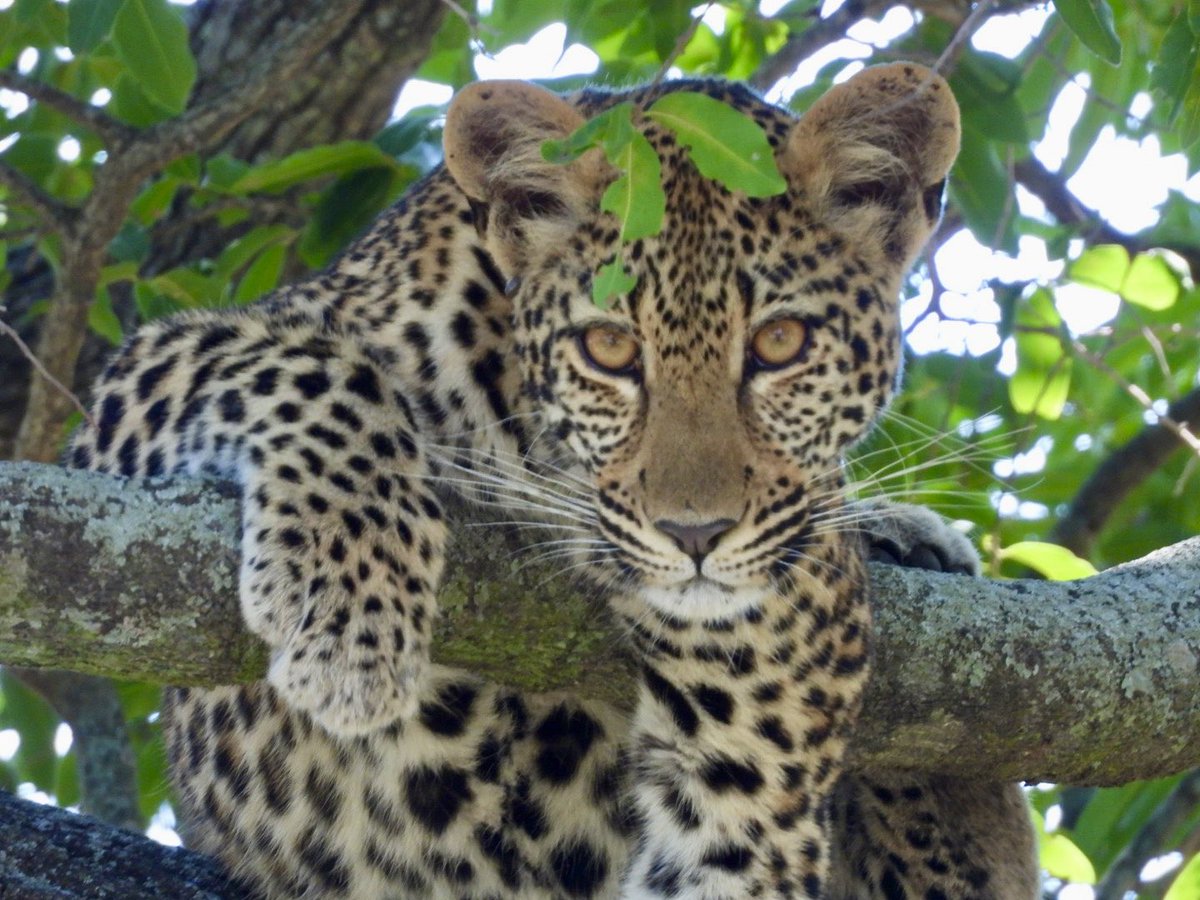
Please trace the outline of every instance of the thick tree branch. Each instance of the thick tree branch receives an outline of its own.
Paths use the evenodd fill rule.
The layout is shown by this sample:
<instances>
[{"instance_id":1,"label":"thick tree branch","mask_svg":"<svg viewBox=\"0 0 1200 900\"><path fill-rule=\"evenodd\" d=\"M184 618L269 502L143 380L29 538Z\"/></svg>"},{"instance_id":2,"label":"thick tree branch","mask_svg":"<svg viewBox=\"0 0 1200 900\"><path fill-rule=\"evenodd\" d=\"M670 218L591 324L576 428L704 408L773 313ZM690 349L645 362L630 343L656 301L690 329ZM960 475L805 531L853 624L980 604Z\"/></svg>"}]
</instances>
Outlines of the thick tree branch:
<instances>
[{"instance_id":1,"label":"thick tree branch","mask_svg":"<svg viewBox=\"0 0 1200 900\"><path fill-rule=\"evenodd\" d=\"M0 791L0 898L24 900L240 900L251 895L231 881L214 860L186 849L165 847L146 838L58 808L25 802Z\"/></svg>"},{"instance_id":2,"label":"thick tree branch","mask_svg":"<svg viewBox=\"0 0 1200 900\"><path fill-rule=\"evenodd\" d=\"M1193 539L1085 581L1072 583L1000 582L873 565L878 665L853 751L857 764L931 769L964 775L1105 784L1181 771L1193 764L1200 739L1200 539ZM135 485L110 477L40 466L0 465L0 659L19 665L67 667L157 681L204 684L251 679L265 671L265 648L242 628L236 607L239 507L232 490L179 478ZM518 545L497 530L463 527L449 556L453 563L441 595L444 614L434 653L438 660L533 690L572 688L626 705L631 697L629 665L600 608L576 586L548 582L546 570L521 569Z\"/></svg>"}]
</instances>

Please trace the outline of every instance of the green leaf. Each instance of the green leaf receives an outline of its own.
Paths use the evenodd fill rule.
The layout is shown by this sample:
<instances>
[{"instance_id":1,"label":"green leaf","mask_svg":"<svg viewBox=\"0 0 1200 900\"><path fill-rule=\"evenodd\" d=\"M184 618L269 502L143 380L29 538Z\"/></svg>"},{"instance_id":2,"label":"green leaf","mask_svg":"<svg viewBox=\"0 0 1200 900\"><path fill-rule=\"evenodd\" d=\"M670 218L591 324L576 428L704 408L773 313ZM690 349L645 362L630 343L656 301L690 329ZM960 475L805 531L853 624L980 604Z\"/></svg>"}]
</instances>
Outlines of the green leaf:
<instances>
[{"instance_id":1,"label":"green leaf","mask_svg":"<svg viewBox=\"0 0 1200 900\"><path fill-rule=\"evenodd\" d=\"M57 148L62 135L30 132L22 134L3 154L1 158L8 164L19 170L35 182L43 182L51 176L57 164ZM21 204L18 196L10 199L16 205Z\"/></svg>"},{"instance_id":2,"label":"green leaf","mask_svg":"<svg viewBox=\"0 0 1200 900\"><path fill-rule=\"evenodd\" d=\"M105 109L126 123L139 127L145 127L169 118L174 114L172 110L149 95L144 89L141 82L127 72L122 72L113 87L113 98Z\"/></svg>"},{"instance_id":3,"label":"green leaf","mask_svg":"<svg viewBox=\"0 0 1200 900\"><path fill-rule=\"evenodd\" d=\"M1197 68L1193 73L1191 82L1183 99L1182 108L1176 123L1176 130L1179 136L1182 148L1190 148L1200 140L1200 63ZM1196 166L1191 166L1193 172Z\"/></svg>"},{"instance_id":4,"label":"green leaf","mask_svg":"<svg viewBox=\"0 0 1200 900\"><path fill-rule=\"evenodd\" d=\"M219 154L205 163L203 185L217 191L226 192L250 171L250 165L226 154Z\"/></svg>"},{"instance_id":5,"label":"green leaf","mask_svg":"<svg viewBox=\"0 0 1200 900\"><path fill-rule=\"evenodd\" d=\"M14 728L20 732L21 743L11 763L19 780L32 782L38 788L49 793L54 792L57 764L57 759L53 749L54 738L60 719L40 696L19 682L9 673L0 670L0 690L5 695L6 704L0 715L0 729Z\"/></svg>"},{"instance_id":6,"label":"green leaf","mask_svg":"<svg viewBox=\"0 0 1200 900\"><path fill-rule=\"evenodd\" d=\"M1143 68L1136 65L1111 66L1093 56L1079 52L1084 59L1091 84L1084 107L1078 119L1071 128L1067 152L1058 174L1064 180L1072 176L1090 153L1097 139L1106 126L1112 126L1119 134L1125 130L1125 115L1122 110L1128 108L1136 91L1145 89Z\"/></svg>"},{"instance_id":7,"label":"green leaf","mask_svg":"<svg viewBox=\"0 0 1200 900\"><path fill-rule=\"evenodd\" d=\"M1055 0L1054 6L1071 30L1089 50L1112 65L1118 65L1121 60L1121 44L1114 27L1112 10L1104 0Z\"/></svg>"},{"instance_id":8,"label":"green leaf","mask_svg":"<svg viewBox=\"0 0 1200 900\"><path fill-rule=\"evenodd\" d=\"M430 140L430 130L435 120L444 115L444 109L428 106L410 111L402 118L386 126L374 137L373 142L391 157L399 157L407 153L423 141Z\"/></svg>"},{"instance_id":9,"label":"green leaf","mask_svg":"<svg viewBox=\"0 0 1200 900\"><path fill-rule=\"evenodd\" d=\"M229 192L244 194L256 192L278 192L299 183L323 176L338 175L357 170L382 166L391 167L396 164L377 144L365 141L345 141L299 151L281 159L254 166L228 187Z\"/></svg>"},{"instance_id":10,"label":"green leaf","mask_svg":"<svg viewBox=\"0 0 1200 900\"><path fill-rule=\"evenodd\" d=\"M130 206L130 214L143 226L150 226L162 215L171 202L180 186L179 180L172 177L165 177L153 182L143 190Z\"/></svg>"},{"instance_id":11,"label":"green leaf","mask_svg":"<svg viewBox=\"0 0 1200 900\"><path fill-rule=\"evenodd\" d=\"M134 286L134 299L141 321L145 322L173 314L188 307L158 291L149 282L139 281Z\"/></svg>"},{"instance_id":12,"label":"green leaf","mask_svg":"<svg viewBox=\"0 0 1200 900\"><path fill-rule=\"evenodd\" d=\"M1017 209L1006 167L1001 164L993 142L969 126L963 130L961 151L951 175L950 194L955 206L961 211L965 222L977 240L985 246L1003 250L1015 255L1019 246L1013 212Z\"/></svg>"},{"instance_id":13,"label":"green leaf","mask_svg":"<svg viewBox=\"0 0 1200 900\"><path fill-rule=\"evenodd\" d=\"M114 263L103 267L99 281L99 286L106 287L115 283L136 280L138 272L137 262L127 261Z\"/></svg>"},{"instance_id":14,"label":"green leaf","mask_svg":"<svg viewBox=\"0 0 1200 900\"><path fill-rule=\"evenodd\" d=\"M1197 854L1183 867L1172 882L1170 887L1164 896L1162 900L1200 900L1200 854Z\"/></svg>"},{"instance_id":15,"label":"green leaf","mask_svg":"<svg viewBox=\"0 0 1200 900\"><path fill-rule=\"evenodd\" d=\"M704 94L682 91L668 94L656 101L646 112L647 116L672 131L680 142L688 148L692 160L702 174L721 183L730 190L739 190L751 197L764 197L783 193L788 185L778 171L770 145L764 132L751 118Z\"/></svg>"},{"instance_id":16,"label":"green leaf","mask_svg":"<svg viewBox=\"0 0 1200 900\"><path fill-rule=\"evenodd\" d=\"M120 346L124 338L122 326L112 307L111 296L107 288L101 287L88 310L88 325L92 331L103 337L115 346Z\"/></svg>"},{"instance_id":17,"label":"green leaf","mask_svg":"<svg viewBox=\"0 0 1200 900\"><path fill-rule=\"evenodd\" d=\"M1015 411L1021 414L1032 413L1044 419L1054 420L1060 416L1069 392L1072 366L1072 359L1066 356L1060 339L1056 333L1063 325L1049 291L1040 288L1018 307L1015 318L1016 331L1017 367L1008 384L1010 401Z\"/></svg>"},{"instance_id":18,"label":"green leaf","mask_svg":"<svg viewBox=\"0 0 1200 900\"><path fill-rule=\"evenodd\" d=\"M170 300L173 304L182 309L197 308L216 305L220 297L222 289L226 287L228 279L223 277L203 275L188 267L179 267L158 275L148 281L148 285L159 295Z\"/></svg>"},{"instance_id":19,"label":"green leaf","mask_svg":"<svg viewBox=\"0 0 1200 900\"><path fill-rule=\"evenodd\" d=\"M78 771L77 755L73 744L68 753L58 760L54 792L56 804L63 808L80 803L81 798Z\"/></svg>"},{"instance_id":20,"label":"green leaf","mask_svg":"<svg viewBox=\"0 0 1200 900\"><path fill-rule=\"evenodd\" d=\"M294 233L292 229L284 225L259 226L232 242L223 250L215 262L214 273L223 279L230 279L245 266L267 246L290 239Z\"/></svg>"},{"instance_id":21,"label":"green leaf","mask_svg":"<svg viewBox=\"0 0 1200 900\"><path fill-rule=\"evenodd\" d=\"M1056 833L1044 836L1040 843L1040 861L1043 868L1053 876L1068 882L1087 884L1096 884L1096 876L1094 867L1086 855L1064 833Z\"/></svg>"},{"instance_id":22,"label":"green leaf","mask_svg":"<svg viewBox=\"0 0 1200 900\"><path fill-rule=\"evenodd\" d=\"M364 231L387 204L391 202L416 173L414 169L400 173L394 168L376 167L357 171L341 177L322 194L297 248L299 257L308 265L315 268L324 265L356 236Z\"/></svg>"},{"instance_id":23,"label":"green leaf","mask_svg":"<svg viewBox=\"0 0 1200 900\"><path fill-rule=\"evenodd\" d=\"M1026 115L1014 91L1021 80L1021 71L1013 61L993 54L969 50L962 58L950 79L951 87L960 104L964 120L979 132L994 140L1024 145L1030 140L1025 121Z\"/></svg>"},{"instance_id":24,"label":"green leaf","mask_svg":"<svg viewBox=\"0 0 1200 900\"><path fill-rule=\"evenodd\" d=\"M1165 34L1159 54L1152 71L1150 83L1152 90L1162 97L1166 105L1166 124L1173 124L1182 108L1185 98L1192 83L1200 56L1200 43L1189 24L1187 13L1181 11L1175 18Z\"/></svg>"},{"instance_id":25,"label":"green leaf","mask_svg":"<svg viewBox=\"0 0 1200 900\"><path fill-rule=\"evenodd\" d=\"M1090 562L1077 556L1067 548L1055 544L1033 541L1020 541L1000 550L999 557L1002 561L1009 561L1033 570L1049 580L1063 581L1089 577L1096 574L1097 570Z\"/></svg>"},{"instance_id":26,"label":"green leaf","mask_svg":"<svg viewBox=\"0 0 1200 900\"><path fill-rule=\"evenodd\" d=\"M593 302L602 309L608 308L610 297L616 297L626 294L636 286L637 280L625 270L620 260L616 259L601 268L593 278L592 293Z\"/></svg>"},{"instance_id":27,"label":"green leaf","mask_svg":"<svg viewBox=\"0 0 1200 900\"><path fill-rule=\"evenodd\" d=\"M78 54L92 51L108 36L112 29L116 15L124 0L70 0L67 6L68 18L68 46L72 52Z\"/></svg>"},{"instance_id":28,"label":"green leaf","mask_svg":"<svg viewBox=\"0 0 1200 900\"><path fill-rule=\"evenodd\" d=\"M233 297L234 302L239 305L244 305L252 302L277 286L286 257L287 247L283 244L275 244L264 249L248 268L239 283Z\"/></svg>"},{"instance_id":29,"label":"green leaf","mask_svg":"<svg viewBox=\"0 0 1200 900\"><path fill-rule=\"evenodd\" d=\"M1086 251L1068 267L1067 277L1076 283L1099 288L1115 293L1119 293L1129 270L1130 262L1128 252L1120 245L1107 244L1094 246Z\"/></svg>"},{"instance_id":30,"label":"green leaf","mask_svg":"<svg viewBox=\"0 0 1200 900\"><path fill-rule=\"evenodd\" d=\"M546 140L541 147L542 156L547 162L562 164L572 162L594 146L602 146L609 158L620 154L635 132L632 123L632 102L623 102L590 119L563 140Z\"/></svg>"},{"instance_id":31,"label":"green leaf","mask_svg":"<svg viewBox=\"0 0 1200 900\"><path fill-rule=\"evenodd\" d=\"M1167 309L1174 305L1181 292L1181 284L1176 274L1162 257L1143 252L1134 258L1122 283L1119 292L1124 299L1131 303L1152 310L1159 311Z\"/></svg>"},{"instance_id":32,"label":"green leaf","mask_svg":"<svg viewBox=\"0 0 1200 900\"><path fill-rule=\"evenodd\" d=\"M150 243L148 231L143 227L132 221L126 221L116 236L109 245L108 252L112 259L118 262L139 262L144 259L149 250Z\"/></svg>"},{"instance_id":33,"label":"green leaf","mask_svg":"<svg viewBox=\"0 0 1200 900\"><path fill-rule=\"evenodd\" d=\"M113 21L112 38L118 56L148 96L174 114L181 112L185 107L197 74L196 65L189 46L187 28L178 12L165 0L125 0Z\"/></svg>"},{"instance_id":34,"label":"green leaf","mask_svg":"<svg viewBox=\"0 0 1200 900\"><path fill-rule=\"evenodd\" d=\"M654 235L660 231L665 213L666 198L661 186L661 165L657 153L640 131L634 133L617 158L611 161L625 173L607 188L601 199L601 209L617 216L622 224L620 235L622 241L630 241Z\"/></svg>"}]
</instances>

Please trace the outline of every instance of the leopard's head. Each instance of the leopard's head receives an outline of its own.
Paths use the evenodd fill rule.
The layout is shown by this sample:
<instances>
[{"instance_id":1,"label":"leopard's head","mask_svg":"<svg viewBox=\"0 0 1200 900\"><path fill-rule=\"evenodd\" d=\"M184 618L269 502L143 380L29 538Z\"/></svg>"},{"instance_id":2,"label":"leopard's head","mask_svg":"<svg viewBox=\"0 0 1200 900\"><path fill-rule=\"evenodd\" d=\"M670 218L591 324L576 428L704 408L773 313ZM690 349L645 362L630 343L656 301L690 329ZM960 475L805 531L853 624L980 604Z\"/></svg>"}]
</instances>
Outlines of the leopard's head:
<instances>
[{"instance_id":1,"label":"leopard's head","mask_svg":"<svg viewBox=\"0 0 1200 900\"><path fill-rule=\"evenodd\" d=\"M610 96L587 92L567 100L522 82L483 82L462 90L449 110L445 140L447 167L473 205L482 242L514 288L512 319L524 390L585 484L595 571L622 575L651 605L678 619L721 619L752 608L790 572L817 529L836 526L843 455L871 426L896 387L901 356L897 298L904 273L938 221L945 179L958 149L958 111L946 82L922 67L900 64L866 70L830 92L799 119L758 99L740 85L682 81ZM541 144L570 133L598 110L625 99L635 102L634 121L661 157L666 214L661 234L625 245L621 256L637 287L602 310L592 300L591 281L620 247L617 219L599 208L601 195L617 174L596 149L567 166L543 161ZM779 196L751 200L701 175L672 134L639 113L665 91L702 90L753 117L768 135L788 190Z\"/></svg>"}]
</instances>

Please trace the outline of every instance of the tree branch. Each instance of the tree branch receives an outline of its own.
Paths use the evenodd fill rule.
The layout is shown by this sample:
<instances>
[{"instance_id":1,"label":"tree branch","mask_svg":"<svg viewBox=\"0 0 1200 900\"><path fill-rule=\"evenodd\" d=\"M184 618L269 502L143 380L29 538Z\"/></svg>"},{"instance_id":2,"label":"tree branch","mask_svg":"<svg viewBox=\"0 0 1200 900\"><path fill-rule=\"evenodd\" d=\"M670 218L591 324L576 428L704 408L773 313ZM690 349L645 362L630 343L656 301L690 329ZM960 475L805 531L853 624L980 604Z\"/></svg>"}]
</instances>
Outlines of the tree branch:
<instances>
[{"instance_id":1,"label":"tree branch","mask_svg":"<svg viewBox=\"0 0 1200 900\"><path fill-rule=\"evenodd\" d=\"M25 175L6 163L0 162L0 185L13 195L18 202L30 208L48 229L61 234L66 233L74 220L77 211L49 195Z\"/></svg>"},{"instance_id":2,"label":"tree branch","mask_svg":"<svg viewBox=\"0 0 1200 900\"><path fill-rule=\"evenodd\" d=\"M1200 247L1148 243L1116 230L1074 196L1061 178L1031 155L1015 162L1014 169L1015 180L1037 197L1061 224L1079 228L1084 238L1093 243L1109 243L1124 246L1132 255L1161 246L1174 252L1185 260L1194 279L1200 277Z\"/></svg>"},{"instance_id":3,"label":"tree branch","mask_svg":"<svg viewBox=\"0 0 1200 900\"><path fill-rule=\"evenodd\" d=\"M23 683L40 694L71 728L79 767L80 805L85 812L107 823L124 829L138 830L142 823L136 780L136 763L119 698L111 680L67 671L16 668L11 670Z\"/></svg>"},{"instance_id":4,"label":"tree branch","mask_svg":"<svg viewBox=\"0 0 1200 900\"><path fill-rule=\"evenodd\" d=\"M1065 516L1054 527L1046 539L1070 549L1077 555L1087 559L1091 548L1112 512L1139 485L1185 445L1161 421L1145 428L1125 445L1114 451L1100 464L1075 495ZM1194 432L1200 425L1200 387L1174 400L1167 408L1167 418L1178 423L1186 423Z\"/></svg>"},{"instance_id":5,"label":"tree branch","mask_svg":"<svg viewBox=\"0 0 1200 900\"><path fill-rule=\"evenodd\" d=\"M136 130L107 114L104 110L55 87L24 75L10 68L0 69L0 86L24 94L31 99L55 110L96 133L108 147L113 148L128 142L137 134Z\"/></svg>"},{"instance_id":6,"label":"tree branch","mask_svg":"<svg viewBox=\"0 0 1200 900\"><path fill-rule=\"evenodd\" d=\"M318 15L296 26L275 48L243 73L237 86L188 109L183 115L148 129L113 151L96 172L93 190L76 214L72 216L63 237L62 264L36 354L57 381L70 384L85 334L87 306L92 302L108 246L126 217L129 207L145 180L182 155L213 146L297 76L333 35L360 11L364 0L340 0L327 4ZM19 428L15 451L19 457L45 461L56 458L69 406L46 382L32 380L25 415ZM45 204L36 207L40 214L50 214L52 208Z\"/></svg>"},{"instance_id":7,"label":"tree branch","mask_svg":"<svg viewBox=\"0 0 1200 900\"><path fill-rule=\"evenodd\" d=\"M1193 539L1080 583L1003 582L872 565L877 631L877 667L852 753L858 765L917 768L967 776L1105 784L1178 772L1194 764L1200 737L1200 539ZM107 476L26 464L0 465L0 659L19 665L60 667L162 682L209 684L251 680L265 672L266 648L241 626L236 600L239 512L233 489L186 479L162 479L135 485ZM434 658L530 690L572 689L628 706L633 678L620 640L595 602L575 586L547 581L548 569L520 568L520 542L496 528L459 528L441 598L443 612Z\"/></svg>"},{"instance_id":8,"label":"tree branch","mask_svg":"<svg viewBox=\"0 0 1200 900\"><path fill-rule=\"evenodd\" d=\"M764 60L748 81L756 90L767 91L777 82L794 72L800 63L826 45L845 37L847 29L857 21L882 11L892 4L886 0L848 0L825 19L816 19L813 24L803 31L791 34L779 50Z\"/></svg>"},{"instance_id":9,"label":"tree branch","mask_svg":"<svg viewBox=\"0 0 1200 900\"><path fill-rule=\"evenodd\" d=\"M142 836L66 810L26 802L0 791L0 897L40 900L241 900L251 895L231 881L214 860L186 849L165 847Z\"/></svg>"},{"instance_id":10,"label":"tree branch","mask_svg":"<svg viewBox=\"0 0 1200 900\"><path fill-rule=\"evenodd\" d=\"M1200 804L1200 770L1195 770L1181 780L1141 829L1113 861L1103 879L1096 887L1095 900L1123 900L1128 891L1136 891L1140 885L1140 872L1148 860L1167 849L1172 834L1184 824Z\"/></svg>"}]
</instances>

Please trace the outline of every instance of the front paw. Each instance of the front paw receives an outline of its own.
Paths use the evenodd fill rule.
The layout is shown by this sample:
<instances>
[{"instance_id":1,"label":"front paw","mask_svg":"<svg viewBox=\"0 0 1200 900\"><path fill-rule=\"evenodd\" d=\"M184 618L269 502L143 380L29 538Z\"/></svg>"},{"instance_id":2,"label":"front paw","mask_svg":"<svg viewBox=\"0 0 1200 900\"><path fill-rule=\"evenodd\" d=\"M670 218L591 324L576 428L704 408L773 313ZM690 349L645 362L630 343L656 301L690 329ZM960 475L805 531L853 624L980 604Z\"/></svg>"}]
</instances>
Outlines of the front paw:
<instances>
[{"instance_id":1,"label":"front paw","mask_svg":"<svg viewBox=\"0 0 1200 900\"><path fill-rule=\"evenodd\" d=\"M908 567L978 576L980 570L978 555L970 541L938 515L922 507L876 500L858 501L854 506L868 545L868 555L871 560Z\"/></svg>"},{"instance_id":2,"label":"front paw","mask_svg":"<svg viewBox=\"0 0 1200 900\"><path fill-rule=\"evenodd\" d=\"M335 735L352 737L366 734L415 715L429 666L423 647L383 648L382 643L399 641L401 632L386 636L333 634L326 630L311 630L274 649L267 679L288 705L306 713L320 726Z\"/></svg>"}]
</instances>

